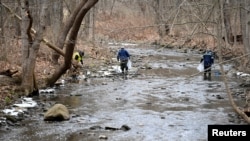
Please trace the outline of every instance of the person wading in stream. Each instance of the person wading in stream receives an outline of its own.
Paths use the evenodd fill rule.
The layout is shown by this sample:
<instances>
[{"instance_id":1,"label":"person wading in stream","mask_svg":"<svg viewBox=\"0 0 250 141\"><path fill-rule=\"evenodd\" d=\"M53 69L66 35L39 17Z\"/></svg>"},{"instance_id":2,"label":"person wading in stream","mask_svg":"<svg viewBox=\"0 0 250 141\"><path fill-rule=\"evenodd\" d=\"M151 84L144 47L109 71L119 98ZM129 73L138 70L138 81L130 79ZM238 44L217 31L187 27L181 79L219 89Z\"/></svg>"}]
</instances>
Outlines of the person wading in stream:
<instances>
[{"instance_id":1,"label":"person wading in stream","mask_svg":"<svg viewBox=\"0 0 250 141\"><path fill-rule=\"evenodd\" d=\"M73 78L77 78L78 69L83 67L83 60L84 52L79 50L78 50L74 52L72 58L73 59L72 62L72 68L73 66L72 74L73 72L72 76Z\"/></svg>"},{"instance_id":2,"label":"person wading in stream","mask_svg":"<svg viewBox=\"0 0 250 141\"><path fill-rule=\"evenodd\" d=\"M214 63L214 53L209 49L207 49L203 55L200 61L200 64L203 60L204 62L203 61L204 67L204 77L206 80L207 76L207 72L208 74L208 78L211 78L211 74L212 66Z\"/></svg>"},{"instance_id":3,"label":"person wading in stream","mask_svg":"<svg viewBox=\"0 0 250 141\"><path fill-rule=\"evenodd\" d=\"M128 70L128 68L127 64L129 59L130 59L130 55L127 50L124 49L124 47L120 47L122 48L118 51L117 58L117 60L120 61L120 66L122 73L123 74L127 74Z\"/></svg>"}]
</instances>

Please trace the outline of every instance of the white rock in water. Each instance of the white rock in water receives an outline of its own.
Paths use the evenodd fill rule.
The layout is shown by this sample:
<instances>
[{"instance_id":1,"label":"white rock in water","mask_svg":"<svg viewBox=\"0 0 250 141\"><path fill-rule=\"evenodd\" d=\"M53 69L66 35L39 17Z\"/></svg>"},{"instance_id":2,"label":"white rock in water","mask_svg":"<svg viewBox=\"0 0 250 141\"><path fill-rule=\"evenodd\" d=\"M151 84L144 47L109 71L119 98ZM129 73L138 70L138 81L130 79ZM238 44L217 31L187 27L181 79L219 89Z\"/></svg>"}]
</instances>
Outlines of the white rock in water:
<instances>
[{"instance_id":1,"label":"white rock in water","mask_svg":"<svg viewBox=\"0 0 250 141\"><path fill-rule=\"evenodd\" d=\"M111 75L111 73L107 71L106 72L105 70L104 75L107 76Z\"/></svg>"},{"instance_id":2,"label":"white rock in water","mask_svg":"<svg viewBox=\"0 0 250 141\"><path fill-rule=\"evenodd\" d=\"M99 138L100 139L108 139L108 137L104 135L100 135Z\"/></svg>"},{"instance_id":3,"label":"white rock in water","mask_svg":"<svg viewBox=\"0 0 250 141\"><path fill-rule=\"evenodd\" d=\"M89 71L87 71L86 75L90 75L92 73Z\"/></svg>"},{"instance_id":4,"label":"white rock in water","mask_svg":"<svg viewBox=\"0 0 250 141\"><path fill-rule=\"evenodd\" d=\"M240 75L243 77L249 76L249 74L248 74L244 73Z\"/></svg>"},{"instance_id":5,"label":"white rock in water","mask_svg":"<svg viewBox=\"0 0 250 141\"><path fill-rule=\"evenodd\" d=\"M41 89L40 91L39 89L39 93L45 93L45 90Z\"/></svg>"},{"instance_id":6,"label":"white rock in water","mask_svg":"<svg viewBox=\"0 0 250 141\"><path fill-rule=\"evenodd\" d=\"M33 102L33 99L28 97L23 98L24 102L25 101Z\"/></svg>"},{"instance_id":7,"label":"white rock in water","mask_svg":"<svg viewBox=\"0 0 250 141\"><path fill-rule=\"evenodd\" d=\"M236 75L239 76L243 74L243 72L237 72Z\"/></svg>"},{"instance_id":8,"label":"white rock in water","mask_svg":"<svg viewBox=\"0 0 250 141\"><path fill-rule=\"evenodd\" d=\"M25 108L31 108L37 106L37 103L36 102L31 99L33 98L23 98L22 103L20 104L12 104L15 106Z\"/></svg>"},{"instance_id":9,"label":"white rock in water","mask_svg":"<svg viewBox=\"0 0 250 141\"><path fill-rule=\"evenodd\" d=\"M46 89L46 92L50 93L54 93L55 91L55 89L51 88L50 89Z\"/></svg>"},{"instance_id":10,"label":"white rock in water","mask_svg":"<svg viewBox=\"0 0 250 141\"><path fill-rule=\"evenodd\" d=\"M36 103L24 103L20 104L14 104L14 106L25 108L31 108L36 106L38 104Z\"/></svg>"},{"instance_id":11,"label":"white rock in water","mask_svg":"<svg viewBox=\"0 0 250 141\"><path fill-rule=\"evenodd\" d=\"M39 93L54 93L55 91L55 89L53 88L50 88L46 89L41 89L40 88Z\"/></svg>"},{"instance_id":12,"label":"white rock in water","mask_svg":"<svg viewBox=\"0 0 250 141\"><path fill-rule=\"evenodd\" d=\"M3 112L4 113L12 116L16 116L20 113L24 113L23 112L21 109L17 109L14 108L10 109L6 109L2 110Z\"/></svg>"},{"instance_id":13,"label":"white rock in water","mask_svg":"<svg viewBox=\"0 0 250 141\"><path fill-rule=\"evenodd\" d=\"M61 80L61 85L59 86L64 86L65 84L65 80Z\"/></svg>"},{"instance_id":14,"label":"white rock in water","mask_svg":"<svg viewBox=\"0 0 250 141\"><path fill-rule=\"evenodd\" d=\"M77 78L81 80L85 79L87 77L84 75L79 75Z\"/></svg>"}]
</instances>

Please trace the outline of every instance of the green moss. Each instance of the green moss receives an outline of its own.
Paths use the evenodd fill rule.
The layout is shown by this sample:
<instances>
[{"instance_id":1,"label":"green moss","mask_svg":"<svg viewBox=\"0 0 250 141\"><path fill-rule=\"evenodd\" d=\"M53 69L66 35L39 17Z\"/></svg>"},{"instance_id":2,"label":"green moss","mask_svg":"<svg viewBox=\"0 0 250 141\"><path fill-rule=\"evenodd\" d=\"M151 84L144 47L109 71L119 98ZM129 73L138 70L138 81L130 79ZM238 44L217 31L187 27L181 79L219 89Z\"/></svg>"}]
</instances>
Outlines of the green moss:
<instances>
[{"instance_id":1,"label":"green moss","mask_svg":"<svg viewBox=\"0 0 250 141\"><path fill-rule=\"evenodd\" d=\"M10 104L11 102L11 98L8 96L6 96L5 99L5 104Z\"/></svg>"}]
</instances>

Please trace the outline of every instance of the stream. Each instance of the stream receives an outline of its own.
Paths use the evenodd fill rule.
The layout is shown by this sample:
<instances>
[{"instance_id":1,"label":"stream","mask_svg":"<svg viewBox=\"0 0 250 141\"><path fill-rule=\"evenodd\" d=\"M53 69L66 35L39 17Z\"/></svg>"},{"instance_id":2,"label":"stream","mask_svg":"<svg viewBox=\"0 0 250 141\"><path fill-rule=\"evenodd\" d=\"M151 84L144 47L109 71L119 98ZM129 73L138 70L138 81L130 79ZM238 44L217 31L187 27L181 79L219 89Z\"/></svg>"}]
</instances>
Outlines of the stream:
<instances>
[{"instance_id":1,"label":"stream","mask_svg":"<svg viewBox=\"0 0 250 141\"><path fill-rule=\"evenodd\" d=\"M128 79L124 80L121 75L114 71L110 71L111 66L103 66L98 73L108 75L95 75L91 72L89 78L75 83L66 81L64 86L55 89L54 93L43 93L32 99L38 103L34 108L28 108L28 112L23 120L14 125L7 124L4 126L0 126L0 140L9 141L92 141L100 140L119 141L207 141L207 125L216 124L247 124L234 111L229 102L225 86L219 71L218 60L215 60L215 64L212 70L212 75L210 80L204 80L203 74L198 72L197 68L201 55L199 52L187 50L187 52L154 47L156 46L140 47L133 45L124 46L131 54L132 67L129 71ZM70 120L59 122L49 122L43 120L43 115L46 109L56 103L60 103L66 105L70 112ZM244 100L242 99L243 91L239 86L240 80L232 75L228 79L229 85L234 94L235 102L239 105L244 105ZM229 72L232 68L231 64L224 64L224 69ZM114 44L109 47L118 50L119 46ZM123 126L124 130L120 130Z\"/></svg>"}]
</instances>

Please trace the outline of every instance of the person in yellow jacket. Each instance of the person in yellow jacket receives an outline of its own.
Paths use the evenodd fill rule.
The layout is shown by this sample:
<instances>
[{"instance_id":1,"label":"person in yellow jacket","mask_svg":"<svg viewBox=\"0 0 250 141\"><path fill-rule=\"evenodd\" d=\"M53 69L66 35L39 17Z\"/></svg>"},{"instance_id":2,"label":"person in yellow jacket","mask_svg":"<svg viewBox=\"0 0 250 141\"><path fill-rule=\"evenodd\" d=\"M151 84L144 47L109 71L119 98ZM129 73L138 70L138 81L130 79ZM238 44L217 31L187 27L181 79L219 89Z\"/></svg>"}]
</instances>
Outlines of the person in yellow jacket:
<instances>
[{"instance_id":1,"label":"person in yellow jacket","mask_svg":"<svg viewBox=\"0 0 250 141\"><path fill-rule=\"evenodd\" d=\"M85 52L81 51L78 50L74 52L72 56L72 67L69 71L69 73L68 71L69 75L71 75L73 79L77 78L77 75L78 77L80 71L79 69L83 67L83 59L84 53Z\"/></svg>"},{"instance_id":2,"label":"person in yellow jacket","mask_svg":"<svg viewBox=\"0 0 250 141\"><path fill-rule=\"evenodd\" d=\"M82 51L77 50L79 51L74 52L72 58L74 61L74 62L78 63L80 62L83 66L83 60L84 52ZM76 63L72 63L74 64Z\"/></svg>"}]
</instances>

